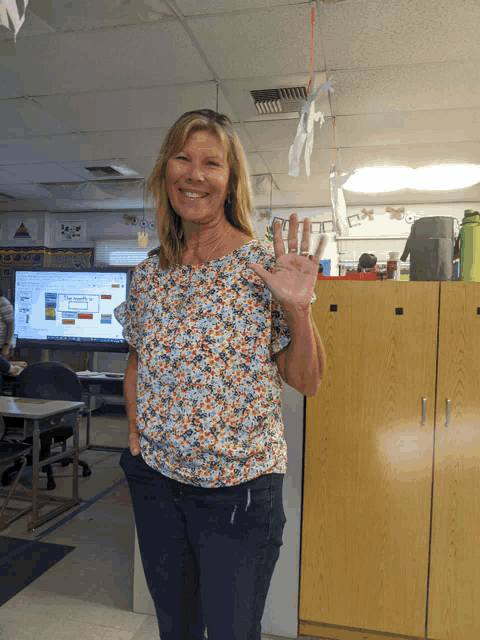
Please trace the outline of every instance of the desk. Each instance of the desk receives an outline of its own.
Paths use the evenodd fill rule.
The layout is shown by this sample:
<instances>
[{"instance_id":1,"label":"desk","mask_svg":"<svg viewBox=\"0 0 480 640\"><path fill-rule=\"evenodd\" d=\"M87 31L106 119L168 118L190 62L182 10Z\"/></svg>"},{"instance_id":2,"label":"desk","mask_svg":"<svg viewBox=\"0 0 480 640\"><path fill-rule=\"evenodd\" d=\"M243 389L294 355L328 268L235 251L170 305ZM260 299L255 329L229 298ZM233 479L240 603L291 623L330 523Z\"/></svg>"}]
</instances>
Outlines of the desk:
<instances>
[{"instance_id":1,"label":"desk","mask_svg":"<svg viewBox=\"0 0 480 640\"><path fill-rule=\"evenodd\" d=\"M113 374L97 372L76 372L81 382L83 390L87 392L88 396L87 398L88 404L87 424L86 445L79 448L79 454L87 449L99 451L117 452L122 453L126 446L118 447L108 446L104 445L102 446L90 444L90 429L91 405L90 400L92 396L105 394L123 397L124 393L123 388L124 378L124 374Z\"/></svg>"},{"instance_id":2,"label":"desk","mask_svg":"<svg viewBox=\"0 0 480 640\"><path fill-rule=\"evenodd\" d=\"M34 531L39 526L81 502L78 495L78 465L79 421L78 412L86 405L82 402L77 402L0 396L0 415L23 419L23 433L19 435L22 440L33 436L32 465L32 482L33 486L31 491L15 490L11 499L32 499L32 519L28 526L28 532ZM42 466L66 457L73 457L73 473L72 498L42 495L40 497L38 486L40 460L40 432L48 431L60 426L61 418L74 414L77 418L73 432L73 448L52 456L41 461ZM51 503L61 503L59 507L44 515L39 517L38 513L40 503ZM9 492L5 489L0 489L0 497L5 497Z\"/></svg>"},{"instance_id":3,"label":"desk","mask_svg":"<svg viewBox=\"0 0 480 640\"><path fill-rule=\"evenodd\" d=\"M86 427L86 444L78 449L79 454L86 450L113 452L122 453L125 447L119 447L94 445L90 443L91 413L96 407L91 405L91 398L102 394L116 396L124 396L123 386L124 378L124 374L116 374L93 372L76 372L81 384L84 392L82 399L86 407L87 424ZM6 397L10 397L12 393L12 388L15 382L16 376L10 376L7 374L3 374L3 392Z\"/></svg>"}]
</instances>

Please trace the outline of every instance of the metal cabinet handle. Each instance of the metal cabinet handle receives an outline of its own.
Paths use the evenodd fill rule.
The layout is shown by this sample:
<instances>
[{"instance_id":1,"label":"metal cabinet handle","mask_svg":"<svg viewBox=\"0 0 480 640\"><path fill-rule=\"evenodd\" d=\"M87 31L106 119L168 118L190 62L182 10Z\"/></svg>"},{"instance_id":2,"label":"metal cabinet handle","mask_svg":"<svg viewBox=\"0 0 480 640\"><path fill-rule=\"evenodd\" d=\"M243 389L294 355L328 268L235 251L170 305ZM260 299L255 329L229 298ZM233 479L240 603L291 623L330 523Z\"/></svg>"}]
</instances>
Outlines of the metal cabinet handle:
<instances>
[{"instance_id":1,"label":"metal cabinet handle","mask_svg":"<svg viewBox=\"0 0 480 640\"><path fill-rule=\"evenodd\" d=\"M451 399L446 398L446 420L445 427L448 428L450 420L450 415ZM426 425L426 397L422 397L422 425Z\"/></svg>"}]
</instances>

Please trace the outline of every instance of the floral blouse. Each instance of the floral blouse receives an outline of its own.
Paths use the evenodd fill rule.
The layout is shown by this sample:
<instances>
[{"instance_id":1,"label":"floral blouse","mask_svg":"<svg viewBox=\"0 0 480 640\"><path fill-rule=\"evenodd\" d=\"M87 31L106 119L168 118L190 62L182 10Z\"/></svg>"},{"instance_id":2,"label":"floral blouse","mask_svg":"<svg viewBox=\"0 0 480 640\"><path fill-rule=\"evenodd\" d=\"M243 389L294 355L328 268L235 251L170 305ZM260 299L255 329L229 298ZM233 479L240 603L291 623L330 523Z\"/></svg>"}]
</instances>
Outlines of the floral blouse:
<instances>
[{"instance_id":1,"label":"floral blouse","mask_svg":"<svg viewBox=\"0 0 480 640\"><path fill-rule=\"evenodd\" d=\"M246 267L248 263L258 263L268 271L275 262L274 247L254 239L230 254L201 265L175 265L166 270L158 269L158 256L148 257L134 269L128 299L114 310L115 319L123 326L123 338L138 351L137 402L137 427L143 458L150 467L182 483L207 488L215 488L240 484L267 473L285 473L287 468L287 452L281 406L282 381L272 356L289 344L291 337L281 307L256 273Z\"/></svg>"}]
</instances>

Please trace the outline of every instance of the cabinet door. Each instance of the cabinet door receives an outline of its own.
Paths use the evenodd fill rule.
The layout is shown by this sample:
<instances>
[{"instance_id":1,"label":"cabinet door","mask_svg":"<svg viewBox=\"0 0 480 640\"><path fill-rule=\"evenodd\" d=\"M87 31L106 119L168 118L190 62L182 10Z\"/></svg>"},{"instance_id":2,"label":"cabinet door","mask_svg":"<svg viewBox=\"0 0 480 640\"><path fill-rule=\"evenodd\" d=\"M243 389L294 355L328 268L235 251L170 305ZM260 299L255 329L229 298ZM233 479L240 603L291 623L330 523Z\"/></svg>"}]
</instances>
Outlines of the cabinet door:
<instances>
[{"instance_id":1,"label":"cabinet door","mask_svg":"<svg viewBox=\"0 0 480 640\"><path fill-rule=\"evenodd\" d=\"M428 612L428 637L437 640L478 640L480 636L480 283L441 282L436 424L434 470L431 561ZM450 420L446 427L447 400L450 400Z\"/></svg>"},{"instance_id":2,"label":"cabinet door","mask_svg":"<svg viewBox=\"0 0 480 640\"><path fill-rule=\"evenodd\" d=\"M424 637L425 627L431 500L439 282L356 282L322 281L317 283L313 315L326 350L327 366L319 392L307 400L300 598L300 623L306 621ZM426 422L422 425L422 397L426 397Z\"/></svg>"}]
</instances>

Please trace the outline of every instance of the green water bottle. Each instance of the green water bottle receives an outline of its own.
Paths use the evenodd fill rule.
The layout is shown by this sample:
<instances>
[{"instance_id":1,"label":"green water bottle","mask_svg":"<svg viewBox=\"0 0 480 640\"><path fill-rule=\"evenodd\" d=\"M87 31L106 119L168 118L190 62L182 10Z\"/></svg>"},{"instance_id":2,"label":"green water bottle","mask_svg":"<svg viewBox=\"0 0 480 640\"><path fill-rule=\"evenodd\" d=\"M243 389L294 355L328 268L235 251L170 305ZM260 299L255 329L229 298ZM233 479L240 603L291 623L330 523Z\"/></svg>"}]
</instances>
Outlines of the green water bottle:
<instances>
[{"instance_id":1,"label":"green water bottle","mask_svg":"<svg viewBox=\"0 0 480 640\"><path fill-rule=\"evenodd\" d=\"M460 280L468 282L480 282L480 212L472 210L465 210L459 237L460 259Z\"/></svg>"}]
</instances>

